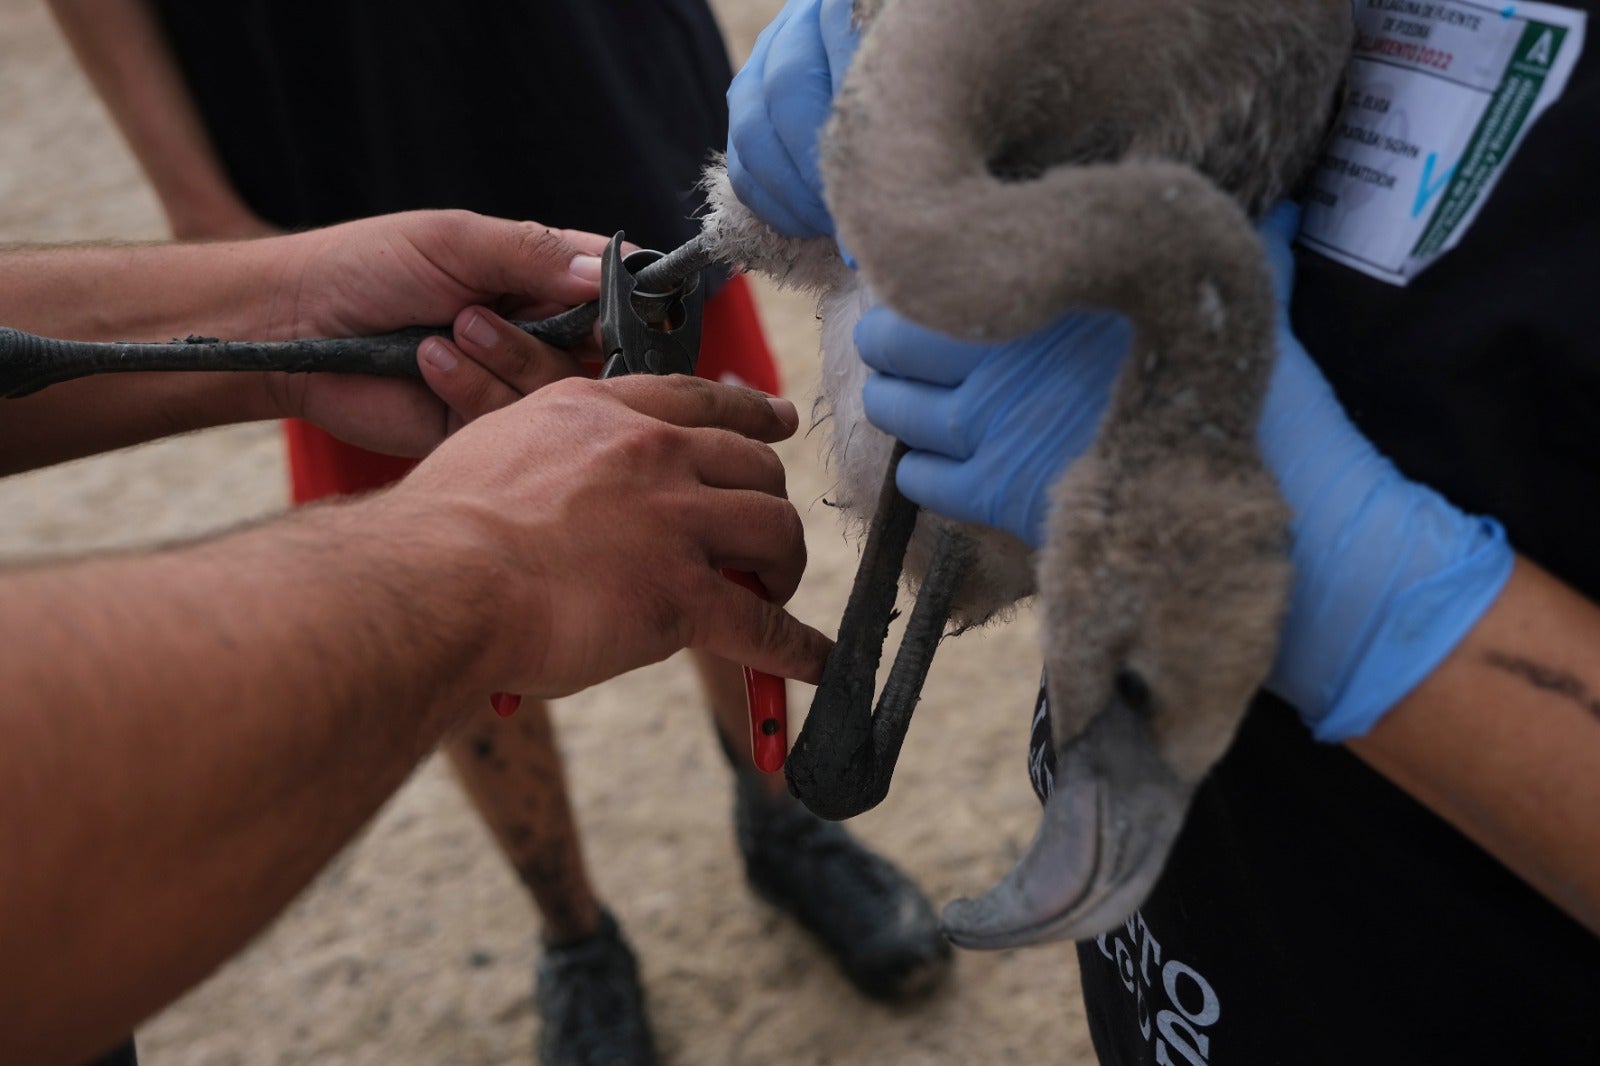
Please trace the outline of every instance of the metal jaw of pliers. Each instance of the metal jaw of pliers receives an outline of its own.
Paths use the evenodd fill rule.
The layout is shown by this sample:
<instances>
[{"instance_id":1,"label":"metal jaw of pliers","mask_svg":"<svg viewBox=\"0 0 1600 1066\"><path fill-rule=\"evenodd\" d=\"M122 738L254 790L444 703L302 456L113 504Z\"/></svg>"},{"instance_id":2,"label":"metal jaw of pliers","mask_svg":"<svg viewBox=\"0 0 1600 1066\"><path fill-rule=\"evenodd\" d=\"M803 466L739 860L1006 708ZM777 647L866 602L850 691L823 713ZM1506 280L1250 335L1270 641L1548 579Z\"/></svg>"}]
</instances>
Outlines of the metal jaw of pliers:
<instances>
[{"instance_id":1,"label":"metal jaw of pliers","mask_svg":"<svg viewBox=\"0 0 1600 1066\"><path fill-rule=\"evenodd\" d=\"M704 289L699 271L690 275L668 292L639 291L636 274L665 255L645 248L624 255L621 250L624 234L619 231L608 244L602 257L599 315L604 362L601 379L633 374L693 374L698 358L701 333Z\"/></svg>"}]
</instances>

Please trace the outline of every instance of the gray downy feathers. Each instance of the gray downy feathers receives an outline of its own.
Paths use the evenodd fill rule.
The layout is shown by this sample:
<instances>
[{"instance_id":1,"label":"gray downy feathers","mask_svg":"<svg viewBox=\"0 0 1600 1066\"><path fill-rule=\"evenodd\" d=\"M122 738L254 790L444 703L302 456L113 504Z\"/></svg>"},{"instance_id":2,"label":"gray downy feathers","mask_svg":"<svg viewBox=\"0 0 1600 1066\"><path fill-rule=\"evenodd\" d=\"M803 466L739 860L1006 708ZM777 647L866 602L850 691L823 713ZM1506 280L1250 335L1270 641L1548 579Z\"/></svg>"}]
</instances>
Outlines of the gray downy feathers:
<instances>
[{"instance_id":1,"label":"gray downy feathers","mask_svg":"<svg viewBox=\"0 0 1600 1066\"><path fill-rule=\"evenodd\" d=\"M1287 511L1256 449L1253 432L1274 360L1275 300L1252 220L1291 189L1320 140L1350 42L1349 0L1293 0L1268 5L1212 0L857 0L864 37L820 144L827 203L860 271L846 269L831 240L788 241L768 229L735 199L720 168L712 168L706 234L727 257L816 295L823 320L823 392L830 411L839 503L860 523L870 516L891 442L861 417L859 388L866 374L849 339L855 320L874 300L951 335L996 341L1024 335L1073 309L1117 310L1134 324L1135 344L1095 444L1055 484L1045 546L1035 559L1011 536L969 527L978 564L956 604L957 626L987 620L1038 588L1058 766L1056 790L1027 857L983 899L953 903L944 916L951 938L974 948L1097 935L1121 921L1154 885L1196 785L1221 756L1272 661L1288 588ZM954 524L922 514L907 566L913 584L938 534Z\"/></svg>"}]
</instances>

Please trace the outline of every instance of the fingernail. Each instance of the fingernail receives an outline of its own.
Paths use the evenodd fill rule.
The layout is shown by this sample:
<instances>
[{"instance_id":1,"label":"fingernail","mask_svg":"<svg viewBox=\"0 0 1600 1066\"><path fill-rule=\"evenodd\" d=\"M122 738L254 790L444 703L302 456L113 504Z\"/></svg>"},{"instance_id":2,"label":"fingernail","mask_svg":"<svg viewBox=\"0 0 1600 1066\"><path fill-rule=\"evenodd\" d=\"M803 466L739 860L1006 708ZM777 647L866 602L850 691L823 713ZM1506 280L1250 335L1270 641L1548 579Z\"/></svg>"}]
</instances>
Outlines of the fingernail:
<instances>
[{"instance_id":1,"label":"fingernail","mask_svg":"<svg viewBox=\"0 0 1600 1066\"><path fill-rule=\"evenodd\" d=\"M791 429L798 427L798 413L796 407L791 401L782 398L769 396L767 399L770 406L781 422Z\"/></svg>"},{"instance_id":2,"label":"fingernail","mask_svg":"<svg viewBox=\"0 0 1600 1066\"><path fill-rule=\"evenodd\" d=\"M418 354L422 362L435 369L442 372L447 372L455 368L457 360L448 347L442 342L434 338L430 338L421 343Z\"/></svg>"},{"instance_id":3,"label":"fingernail","mask_svg":"<svg viewBox=\"0 0 1600 1066\"><path fill-rule=\"evenodd\" d=\"M601 261L599 257L586 255L578 255L573 258L569 265L569 272L577 278L587 283L598 283L601 278Z\"/></svg>"},{"instance_id":4,"label":"fingernail","mask_svg":"<svg viewBox=\"0 0 1600 1066\"><path fill-rule=\"evenodd\" d=\"M463 337L479 347L486 348L492 347L498 340L498 334L494 327L480 314L472 313L463 324L460 331Z\"/></svg>"}]
</instances>

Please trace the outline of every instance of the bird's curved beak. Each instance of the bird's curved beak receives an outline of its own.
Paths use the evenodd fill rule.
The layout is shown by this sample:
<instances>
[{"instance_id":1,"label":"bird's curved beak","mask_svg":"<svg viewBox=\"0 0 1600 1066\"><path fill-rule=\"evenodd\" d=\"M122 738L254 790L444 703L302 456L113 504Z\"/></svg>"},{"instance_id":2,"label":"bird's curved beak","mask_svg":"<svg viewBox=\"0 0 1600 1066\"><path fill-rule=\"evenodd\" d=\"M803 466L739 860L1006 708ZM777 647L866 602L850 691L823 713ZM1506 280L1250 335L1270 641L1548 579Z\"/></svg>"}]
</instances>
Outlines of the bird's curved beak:
<instances>
[{"instance_id":1,"label":"bird's curved beak","mask_svg":"<svg viewBox=\"0 0 1600 1066\"><path fill-rule=\"evenodd\" d=\"M1054 787L1033 842L1020 862L993 888L979 898L952 901L940 917L947 936L958 946L974 949L999 949L1049 941L1074 940L1096 936L1119 924L1140 905L1157 880L1184 818L1194 787L1179 780L1159 757L1144 717L1116 699L1077 738L1058 747Z\"/></svg>"}]
</instances>

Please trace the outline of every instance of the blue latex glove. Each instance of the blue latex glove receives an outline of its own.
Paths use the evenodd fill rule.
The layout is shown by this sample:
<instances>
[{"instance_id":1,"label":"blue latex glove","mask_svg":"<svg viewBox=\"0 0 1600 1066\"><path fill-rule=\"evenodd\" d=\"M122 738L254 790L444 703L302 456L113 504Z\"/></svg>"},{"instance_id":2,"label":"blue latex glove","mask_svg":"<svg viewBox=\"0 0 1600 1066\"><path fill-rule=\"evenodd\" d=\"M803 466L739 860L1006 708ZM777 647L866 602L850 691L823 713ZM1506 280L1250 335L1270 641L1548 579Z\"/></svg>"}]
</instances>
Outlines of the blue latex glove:
<instances>
[{"instance_id":1,"label":"blue latex glove","mask_svg":"<svg viewBox=\"0 0 1600 1066\"><path fill-rule=\"evenodd\" d=\"M774 230L788 237L832 236L835 226L823 202L818 163L818 137L859 40L851 22L851 0L790 0L757 40L749 60L732 81L727 96L729 109L728 174L737 197Z\"/></svg>"},{"instance_id":2,"label":"blue latex glove","mask_svg":"<svg viewBox=\"0 0 1600 1066\"><path fill-rule=\"evenodd\" d=\"M1266 687L1296 706L1319 740L1335 742L1364 734L1448 655L1496 598L1511 573L1513 554L1498 523L1464 514L1435 492L1404 477L1351 423L1321 373L1289 330L1286 313L1280 316L1278 360L1258 430L1258 442L1294 514L1291 529L1295 578L1278 656ZM911 445L897 480L906 496L952 518L999 526L1038 546L1048 504L1047 489L1092 438L1128 344L1128 333L1117 319L1075 314L1029 337L995 346L967 344L929 333L880 308L865 315L855 334L863 359L877 372L864 388L865 413L875 425ZM1281 206L1260 227L1284 304L1293 278L1290 241L1298 226L1298 211Z\"/></svg>"},{"instance_id":3,"label":"blue latex glove","mask_svg":"<svg viewBox=\"0 0 1600 1066\"><path fill-rule=\"evenodd\" d=\"M1132 338L1127 320L1108 313L1074 313L1028 336L994 346L961 341L916 325L880 305L866 313L856 328L855 341L864 361L876 371L865 383L863 398L868 420L911 446L898 469L897 484L908 498L943 515L1007 530L1035 548L1041 546L1049 504L1048 491L1070 460L1083 452L1094 437Z\"/></svg>"}]
</instances>

